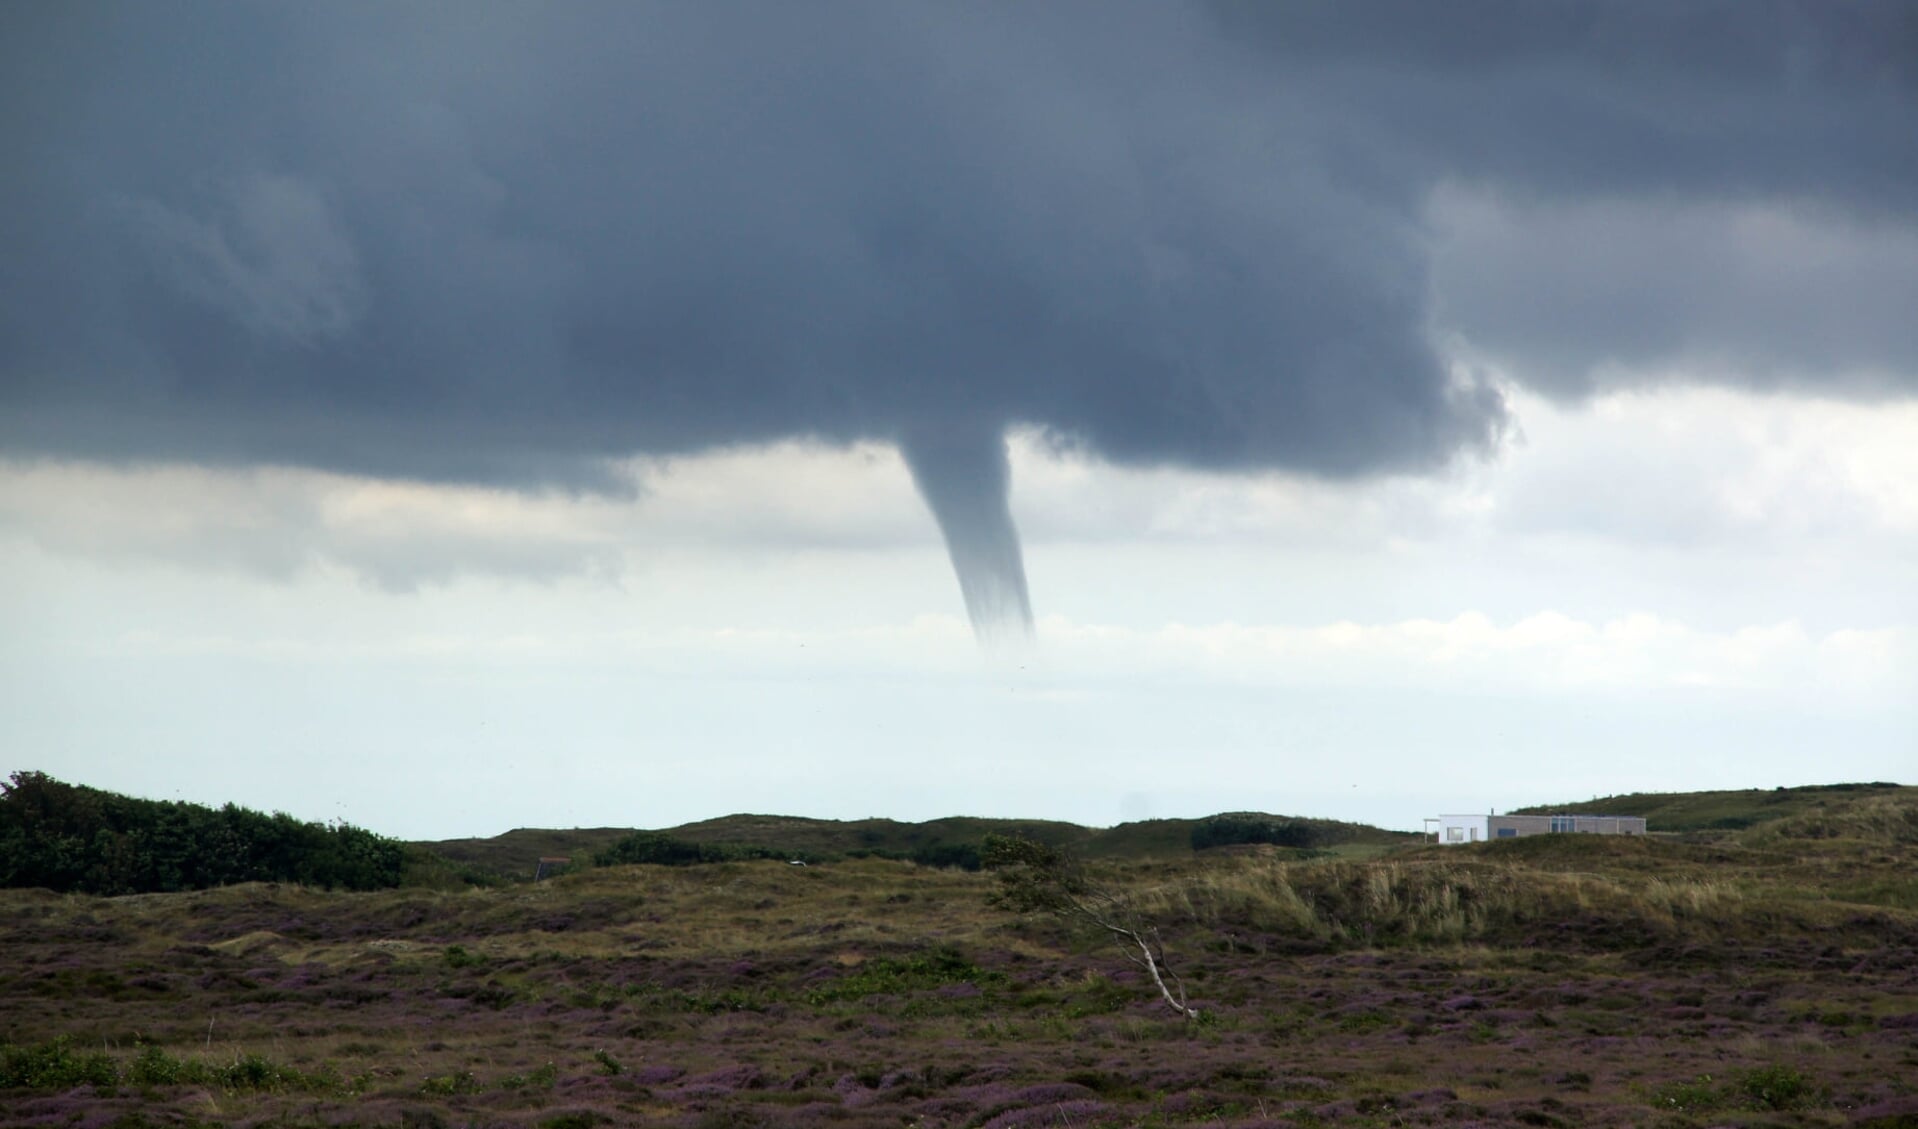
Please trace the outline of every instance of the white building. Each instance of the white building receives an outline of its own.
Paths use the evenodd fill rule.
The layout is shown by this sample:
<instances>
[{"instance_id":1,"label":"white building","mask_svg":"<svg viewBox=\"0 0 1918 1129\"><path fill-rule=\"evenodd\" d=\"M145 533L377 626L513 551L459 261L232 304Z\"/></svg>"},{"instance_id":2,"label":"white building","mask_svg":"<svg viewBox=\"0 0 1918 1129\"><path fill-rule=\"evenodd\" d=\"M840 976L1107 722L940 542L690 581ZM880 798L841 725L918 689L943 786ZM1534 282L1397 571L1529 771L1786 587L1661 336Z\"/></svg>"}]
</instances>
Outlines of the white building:
<instances>
[{"instance_id":1,"label":"white building","mask_svg":"<svg viewBox=\"0 0 1918 1129\"><path fill-rule=\"evenodd\" d=\"M1428 827L1436 822L1436 841L1441 844L1452 845L1543 834L1564 833L1580 833L1614 835L1644 835L1648 832L1644 817L1576 814L1536 815L1450 814L1426 820Z\"/></svg>"},{"instance_id":2,"label":"white building","mask_svg":"<svg viewBox=\"0 0 1918 1129\"><path fill-rule=\"evenodd\" d=\"M1442 814L1437 819L1437 842L1444 844L1453 844L1482 841L1489 838L1489 815Z\"/></svg>"}]
</instances>

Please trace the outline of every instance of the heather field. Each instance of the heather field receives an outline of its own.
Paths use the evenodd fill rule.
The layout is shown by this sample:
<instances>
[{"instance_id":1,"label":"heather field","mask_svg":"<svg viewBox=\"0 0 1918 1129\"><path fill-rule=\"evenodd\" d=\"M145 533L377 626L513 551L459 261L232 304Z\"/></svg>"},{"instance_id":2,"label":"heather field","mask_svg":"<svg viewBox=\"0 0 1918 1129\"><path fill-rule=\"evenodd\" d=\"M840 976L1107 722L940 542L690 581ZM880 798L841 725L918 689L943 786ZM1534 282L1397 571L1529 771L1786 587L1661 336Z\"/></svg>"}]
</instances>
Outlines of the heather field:
<instances>
[{"instance_id":1,"label":"heather field","mask_svg":"<svg viewBox=\"0 0 1918 1129\"><path fill-rule=\"evenodd\" d=\"M1913 789L1875 788L1797 800L1746 826L1625 840L1563 835L1458 848L1378 847L1367 857L1307 857L1266 846L1094 861L1093 875L1159 928L1201 1019L1182 1021L1117 949L1052 917L1018 915L991 904L996 875L868 856L795 866L777 860L585 869L537 884L345 893L266 884L112 898L0 890L0 1121L6 1125L755 1126L1447 1125L1918 1126L1918 800Z\"/></svg>"}]
</instances>

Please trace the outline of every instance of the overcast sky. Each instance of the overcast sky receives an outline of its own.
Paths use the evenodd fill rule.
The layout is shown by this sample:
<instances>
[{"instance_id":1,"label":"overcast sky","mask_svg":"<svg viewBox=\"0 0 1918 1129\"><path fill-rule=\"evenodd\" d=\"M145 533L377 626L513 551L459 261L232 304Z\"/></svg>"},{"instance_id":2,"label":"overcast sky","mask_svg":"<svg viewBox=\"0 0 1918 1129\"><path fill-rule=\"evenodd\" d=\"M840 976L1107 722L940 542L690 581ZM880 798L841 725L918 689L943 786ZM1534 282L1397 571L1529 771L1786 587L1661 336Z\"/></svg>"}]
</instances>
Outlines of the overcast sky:
<instances>
[{"instance_id":1,"label":"overcast sky","mask_svg":"<svg viewBox=\"0 0 1918 1129\"><path fill-rule=\"evenodd\" d=\"M658 826L744 810L833 817L1040 816L1094 823L1252 808L1416 828L1422 816L1627 792L1918 777L1918 9L1891 3L1116 4L12 5L0 10L0 747L16 769L152 796L245 804L429 839L536 826Z\"/></svg>"}]
</instances>

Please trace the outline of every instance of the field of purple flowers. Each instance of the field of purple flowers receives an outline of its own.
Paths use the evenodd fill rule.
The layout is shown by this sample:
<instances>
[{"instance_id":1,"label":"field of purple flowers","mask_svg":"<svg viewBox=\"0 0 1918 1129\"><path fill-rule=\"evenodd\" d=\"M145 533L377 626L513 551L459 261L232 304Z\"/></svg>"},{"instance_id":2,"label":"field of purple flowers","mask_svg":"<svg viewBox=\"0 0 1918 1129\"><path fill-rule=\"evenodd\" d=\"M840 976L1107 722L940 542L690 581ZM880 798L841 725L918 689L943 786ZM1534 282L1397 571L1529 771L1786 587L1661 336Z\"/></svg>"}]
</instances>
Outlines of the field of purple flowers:
<instances>
[{"instance_id":1,"label":"field of purple flowers","mask_svg":"<svg viewBox=\"0 0 1918 1129\"><path fill-rule=\"evenodd\" d=\"M1910 1126L1918 1123L1918 912L1909 904L1914 843L1897 816L1882 837L1866 830L1686 843L1419 849L1372 861L1281 862L1254 854L1173 864L1114 864L1103 874L1159 924L1201 1019L1180 1020L1120 953L1049 918L1020 918L989 905L993 877L869 858L801 868L773 862L617 867L493 890L335 893L266 885L112 899L0 891L0 1126L683 1126L1088 1127L1108 1125Z\"/></svg>"}]
</instances>

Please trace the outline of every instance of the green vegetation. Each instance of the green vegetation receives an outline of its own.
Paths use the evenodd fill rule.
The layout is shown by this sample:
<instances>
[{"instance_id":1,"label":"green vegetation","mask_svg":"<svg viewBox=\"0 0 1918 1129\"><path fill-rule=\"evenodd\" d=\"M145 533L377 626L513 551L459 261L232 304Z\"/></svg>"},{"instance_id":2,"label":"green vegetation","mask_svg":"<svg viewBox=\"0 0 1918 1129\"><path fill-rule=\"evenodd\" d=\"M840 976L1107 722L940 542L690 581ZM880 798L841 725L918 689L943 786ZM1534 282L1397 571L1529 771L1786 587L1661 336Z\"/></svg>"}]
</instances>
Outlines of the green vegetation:
<instances>
[{"instance_id":1,"label":"green vegetation","mask_svg":"<svg viewBox=\"0 0 1918 1129\"><path fill-rule=\"evenodd\" d=\"M630 828L540 829L520 828L491 837L458 839L414 844L416 851L442 861L446 868L490 876L495 882L532 881L537 860L543 857L569 857L577 862L586 860L632 833Z\"/></svg>"},{"instance_id":2,"label":"green vegetation","mask_svg":"<svg viewBox=\"0 0 1918 1129\"><path fill-rule=\"evenodd\" d=\"M988 901L1017 913L1044 913L1112 942L1126 958L1147 972L1166 1004L1186 1020L1201 1020L1202 1013L1188 1005L1183 981L1170 967L1163 938L1154 919L1141 909L1142 899L1133 891L1099 880L1066 850L1013 836L988 835L981 848L985 868L993 871L1000 887Z\"/></svg>"},{"instance_id":3,"label":"green vegetation","mask_svg":"<svg viewBox=\"0 0 1918 1129\"><path fill-rule=\"evenodd\" d=\"M980 869L979 845L989 834L1012 836L1067 849L1087 860L1168 860L1191 857L1194 852L1227 845L1276 844L1303 858L1302 850L1371 853L1418 844L1423 836L1336 821L1242 813L1197 819L1148 819L1099 830L1062 822L956 817L911 823L882 819L837 821L761 815L735 815L652 832L604 828L568 831L519 829L488 839L449 840L415 845L421 856L436 859L442 871L520 881L531 879L533 860L543 856L597 858L623 852L622 861L682 865L760 857L822 861L850 858L892 859L937 868ZM417 883L445 887L443 881Z\"/></svg>"},{"instance_id":4,"label":"green vegetation","mask_svg":"<svg viewBox=\"0 0 1918 1129\"><path fill-rule=\"evenodd\" d=\"M640 864L679 866L759 859L790 859L796 857L785 852L755 845L698 843L655 832L633 832L593 855L593 864L599 867Z\"/></svg>"},{"instance_id":5,"label":"green vegetation","mask_svg":"<svg viewBox=\"0 0 1918 1129\"><path fill-rule=\"evenodd\" d=\"M836 1001L859 1001L875 995L897 995L963 983L981 986L995 984L1006 979L1000 974L983 970L957 950L947 947L903 958L876 958L865 962L855 971L808 993L807 1001L815 1005Z\"/></svg>"},{"instance_id":6,"label":"green vegetation","mask_svg":"<svg viewBox=\"0 0 1918 1129\"><path fill-rule=\"evenodd\" d=\"M1732 1076L1715 1078L1710 1074L1702 1074L1690 1080L1670 1082L1656 1088L1651 1095L1651 1103L1655 1108L1683 1113L1701 1113L1740 1108L1761 1111L1789 1111L1820 1104L1824 1099L1824 1087L1811 1077L1794 1067L1774 1064L1735 1072Z\"/></svg>"},{"instance_id":7,"label":"green vegetation","mask_svg":"<svg viewBox=\"0 0 1918 1129\"><path fill-rule=\"evenodd\" d=\"M17 772L0 789L0 885L108 895L196 890L249 881L281 881L328 888L368 890L399 885L408 865L406 845L346 824L324 825L299 821L283 813L267 815L229 804L219 809L188 803L139 799L65 783L39 772Z\"/></svg>"},{"instance_id":8,"label":"green vegetation","mask_svg":"<svg viewBox=\"0 0 1918 1129\"><path fill-rule=\"evenodd\" d=\"M0 1089L63 1089L86 1085L109 1086L116 1084L119 1077L118 1068L108 1056L97 1052L83 1053L75 1050L68 1039L58 1039L33 1046L0 1046Z\"/></svg>"},{"instance_id":9,"label":"green vegetation","mask_svg":"<svg viewBox=\"0 0 1918 1129\"><path fill-rule=\"evenodd\" d=\"M209 1086L232 1090L279 1092L339 1089L346 1084L331 1072L306 1073L255 1054L239 1054L231 1062L211 1062L197 1058L180 1059L150 1045L129 1060L121 1060L97 1051L79 1052L66 1037L30 1046L0 1045L0 1089L64 1090L84 1086L107 1088L122 1084L137 1086Z\"/></svg>"},{"instance_id":10,"label":"green vegetation","mask_svg":"<svg viewBox=\"0 0 1918 1129\"><path fill-rule=\"evenodd\" d=\"M8 1124L365 1126L582 1125L880 1129L915 1124L1027 1129L1064 1126L1650 1126L1654 1127L1904 1125L1918 1108L1910 954L1918 948L1918 789L1815 792L1788 814L1747 828L1633 837L1558 834L1460 846L1334 843L1333 853L1260 841L1192 850L1192 821L1153 821L1127 831L1159 853L1086 857L1077 845L1107 834L1044 824L1057 841L980 835L985 874L882 857L954 842L987 821L950 821L936 833L850 842L817 865L791 868L779 821L709 827L711 840L672 832L638 851L691 855L683 865L584 866L538 884L345 892L279 882L129 899L0 890L0 1104ZM1223 839L1299 833L1277 817L1226 817ZM1182 1020L1162 1006L1156 972L1196 1015ZM757 852L725 851L726 833L745 833Z\"/></svg>"},{"instance_id":11,"label":"green vegetation","mask_svg":"<svg viewBox=\"0 0 1918 1129\"><path fill-rule=\"evenodd\" d=\"M593 854L594 866L642 864L682 866L721 862L772 859L813 863L833 858L883 858L939 868L980 869L979 844L936 841L922 843L909 850L881 847L856 847L840 853L826 854L797 846L770 846L754 842L696 841L665 832L632 832Z\"/></svg>"},{"instance_id":12,"label":"green vegetation","mask_svg":"<svg viewBox=\"0 0 1918 1129\"><path fill-rule=\"evenodd\" d=\"M1908 802L1918 790L1890 783L1878 782L1687 793L1636 793L1597 798L1582 802L1540 805L1515 809L1510 814L1619 814L1645 817L1651 832L1692 832L1737 831L1866 798L1903 795Z\"/></svg>"},{"instance_id":13,"label":"green vegetation","mask_svg":"<svg viewBox=\"0 0 1918 1129\"><path fill-rule=\"evenodd\" d=\"M1336 846L1353 843L1403 843L1406 837L1371 827L1331 820L1276 817L1259 813L1242 812L1222 814L1193 822L1189 839L1194 852L1224 846L1249 845L1270 845L1302 851L1321 851Z\"/></svg>"},{"instance_id":14,"label":"green vegetation","mask_svg":"<svg viewBox=\"0 0 1918 1129\"><path fill-rule=\"evenodd\" d=\"M1007 820L955 817L912 823L883 819L839 821L760 815L735 815L672 828L671 834L696 841L753 844L809 851L821 856L844 855L859 851L906 855L925 846L956 843L976 845L988 832L1009 830L1048 842L1076 840L1099 834L1078 825L1053 821Z\"/></svg>"},{"instance_id":15,"label":"green vegetation","mask_svg":"<svg viewBox=\"0 0 1918 1129\"><path fill-rule=\"evenodd\" d=\"M884 858L938 868L953 868L972 871L981 869L981 857L979 844L938 842L920 846L908 852L883 849L859 849L847 852L848 858Z\"/></svg>"}]
</instances>

